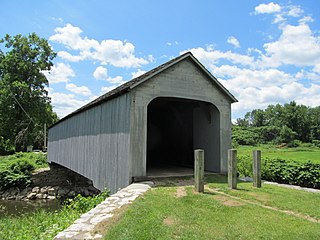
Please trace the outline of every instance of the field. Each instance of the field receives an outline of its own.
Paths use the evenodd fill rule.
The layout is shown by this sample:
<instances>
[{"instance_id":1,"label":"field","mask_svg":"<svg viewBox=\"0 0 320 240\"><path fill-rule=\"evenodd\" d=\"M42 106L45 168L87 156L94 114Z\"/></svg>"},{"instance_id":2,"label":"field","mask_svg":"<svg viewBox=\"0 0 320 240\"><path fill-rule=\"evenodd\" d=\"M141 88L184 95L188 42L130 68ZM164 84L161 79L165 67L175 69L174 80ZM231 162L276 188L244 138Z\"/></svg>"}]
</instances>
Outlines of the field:
<instances>
[{"instance_id":1,"label":"field","mask_svg":"<svg viewBox=\"0 0 320 240\"><path fill-rule=\"evenodd\" d=\"M286 160L293 160L301 162L305 162L310 161L314 163L319 163L320 165L320 148L312 147L308 147L286 148L278 148L272 145L261 145L257 146L240 146L236 148L238 151L238 155L252 155L252 151L255 150L261 150L262 152L262 158L278 158Z\"/></svg>"},{"instance_id":2,"label":"field","mask_svg":"<svg viewBox=\"0 0 320 240\"><path fill-rule=\"evenodd\" d=\"M105 239L291 239L317 239L320 234L320 211L319 206L320 194L306 192L266 185L259 189L253 188L251 183L240 183L237 190L228 190L225 176L211 176L206 178L205 194L195 193L191 185L192 181L178 182L180 186L174 186L173 182L168 182L164 186L152 189L134 203L119 216L119 220L109 227Z\"/></svg>"}]
</instances>

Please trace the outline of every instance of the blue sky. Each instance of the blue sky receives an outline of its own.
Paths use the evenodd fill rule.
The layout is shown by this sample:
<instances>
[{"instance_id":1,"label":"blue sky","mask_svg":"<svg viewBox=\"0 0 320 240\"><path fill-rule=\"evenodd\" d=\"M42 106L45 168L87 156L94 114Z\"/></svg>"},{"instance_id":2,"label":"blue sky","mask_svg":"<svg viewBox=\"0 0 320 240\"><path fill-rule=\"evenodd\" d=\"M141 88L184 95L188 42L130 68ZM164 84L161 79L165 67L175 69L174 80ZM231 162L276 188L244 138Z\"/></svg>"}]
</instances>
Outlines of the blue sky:
<instances>
[{"instance_id":1,"label":"blue sky","mask_svg":"<svg viewBox=\"0 0 320 240\"><path fill-rule=\"evenodd\" d=\"M232 105L232 119L243 117L246 112L256 108L266 108L269 104L284 103L294 100L298 103L313 106L320 106L320 1L307 0L275 1L237 1L229 0L203 1L173 0L153 1L149 0L85 1L78 0L26 1L2 0L0 11L0 36L30 33L34 32L47 39L58 55L50 74L45 73L50 82L49 91L55 111L62 117L115 87L187 51L191 51L207 68L240 102Z\"/></svg>"}]
</instances>

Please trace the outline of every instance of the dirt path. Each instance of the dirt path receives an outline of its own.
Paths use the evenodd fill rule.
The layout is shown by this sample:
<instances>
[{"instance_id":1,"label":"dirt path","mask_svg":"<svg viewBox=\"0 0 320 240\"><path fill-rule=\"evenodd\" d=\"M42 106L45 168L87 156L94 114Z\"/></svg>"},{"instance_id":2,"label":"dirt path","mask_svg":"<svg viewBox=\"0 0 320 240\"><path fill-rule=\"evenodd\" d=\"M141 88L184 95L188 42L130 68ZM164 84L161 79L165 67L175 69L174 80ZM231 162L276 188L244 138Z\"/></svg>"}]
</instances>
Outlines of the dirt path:
<instances>
[{"instance_id":1,"label":"dirt path","mask_svg":"<svg viewBox=\"0 0 320 240\"><path fill-rule=\"evenodd\" d=\"M209 191L207 192L218 194L218 195L233 199L241 202L249 204L254 205L267 209L274 211L280 212L285 214L293 216L307 220L311 222L320 223L320 219L316 218L306 215L296 212L289 210L283 210L278 208L265 205L249 200L234 196L231 195L217 190L217 189L210 188L206 186L205 185L205 190Z\"/></svg>"}]
</instances>

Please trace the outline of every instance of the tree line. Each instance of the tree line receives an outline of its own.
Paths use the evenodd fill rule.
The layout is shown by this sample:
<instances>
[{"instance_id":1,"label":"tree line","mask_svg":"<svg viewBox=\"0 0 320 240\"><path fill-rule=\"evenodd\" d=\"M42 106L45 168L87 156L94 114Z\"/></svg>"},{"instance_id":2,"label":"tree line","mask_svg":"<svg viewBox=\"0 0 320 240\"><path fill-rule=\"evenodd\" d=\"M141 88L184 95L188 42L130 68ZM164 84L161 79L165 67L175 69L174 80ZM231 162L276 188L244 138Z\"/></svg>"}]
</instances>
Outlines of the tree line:
<instances>
[{"instance_id":1,"label":"tree line","mask_svg":"<svg viewBox=\"0 0 320 240\"><path fill-rule=\"evenodd\" d=\"M42 38L33 33L26 36L20 35L13 36L7 35L0 39L0 154L4 154L16 151L26 150L27 145L33 145L36 149L40 149L43 145L44 141L44 124L50 125L59 119L56 114L52 109L51 101L48 95L48 89L49 84L47 79L43 73L44 70L50 70L53 65L53 60L56 54L48 43L46 39Z\"/></svg>"},{"instance_id":2,"label":"tree line","mask_svg":"<svg viewBox=\"0 0 320 240\"><path fill-rule=\"evenodd\" d=\"M314 107L310 107L303 105L298 105L294 100L289 103L283 104L269 105L265 110L255 109L245 114L244 118L238 118L233 126L233 139L234 143L244 145L254 145L258 143L267 143L271 142L277 144L286 143L292 146L299 144L299 142L310 143L320 147L320 106Z\"/></svg>"}]
</instances>

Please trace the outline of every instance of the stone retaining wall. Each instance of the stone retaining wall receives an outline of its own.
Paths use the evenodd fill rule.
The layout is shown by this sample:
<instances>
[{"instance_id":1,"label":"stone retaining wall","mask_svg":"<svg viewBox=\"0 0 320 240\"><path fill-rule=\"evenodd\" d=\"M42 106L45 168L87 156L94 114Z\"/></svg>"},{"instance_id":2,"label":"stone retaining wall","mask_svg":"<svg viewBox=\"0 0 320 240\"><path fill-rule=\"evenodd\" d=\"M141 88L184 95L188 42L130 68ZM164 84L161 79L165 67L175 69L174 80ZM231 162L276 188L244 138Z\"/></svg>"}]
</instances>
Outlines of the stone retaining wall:
<instances>
[{"instance_id":1,"label":"stone retaining wall","mask_svg":"<svg viewBox=\"0 0 320 240\"><path fill-rule=\"evenodd\" d=\"M66 168L56 164L50 164L50 168L40 169L34 172L31 178L32 182L31 186L22 189L15 187L16 188L11 188L5 191L0 191L0 199L11 200L25 200L48 199L60 199L71 198L79 194L83 196L90 196L98 193L100 191L92 186L92 181Z\"/></svg>"}]
</instances>

